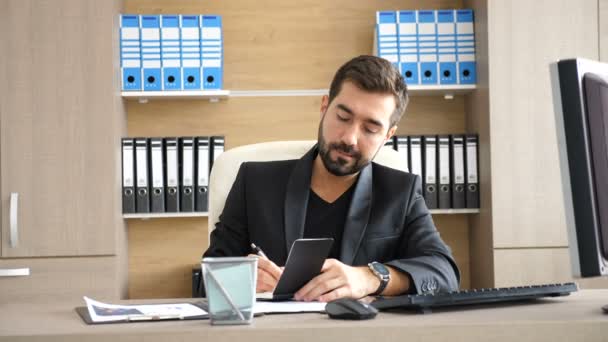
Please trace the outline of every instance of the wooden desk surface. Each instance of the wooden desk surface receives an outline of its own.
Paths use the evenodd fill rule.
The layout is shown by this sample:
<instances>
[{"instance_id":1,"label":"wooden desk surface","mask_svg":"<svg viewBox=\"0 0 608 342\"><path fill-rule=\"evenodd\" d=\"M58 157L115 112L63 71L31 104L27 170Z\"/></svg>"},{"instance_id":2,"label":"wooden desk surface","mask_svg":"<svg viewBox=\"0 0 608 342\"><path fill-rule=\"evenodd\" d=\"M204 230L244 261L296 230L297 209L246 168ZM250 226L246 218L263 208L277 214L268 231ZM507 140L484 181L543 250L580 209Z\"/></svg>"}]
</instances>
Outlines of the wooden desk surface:
<instances>
[{"instance_id":1,"label":"wooden desk surface","mask_svg":"<svg viewBox=\"0 0 608 342\"><path fill-rule=\"evenodd\" d=\"M367 341L374 342L400 340L419 341L608 341L608 315L602 313L601 306L608 304L608 290L582 290L567 297L543 300L532 304L516 304L444 310L425 315L410 312L396 313L380 313L374 320L360 321L342 321L332 320L322 314L269 315L255 318L251 326L211 326L208 320L185 321L149 322L121 324L86 325L70 306L54 304L41 305L31 304L0 304L0 341L137 341L243 341L245 337L248 342L295 341L317 342L326 341ZM122 301L126 304L143 301Z\"/></svg>"}]
</instances>

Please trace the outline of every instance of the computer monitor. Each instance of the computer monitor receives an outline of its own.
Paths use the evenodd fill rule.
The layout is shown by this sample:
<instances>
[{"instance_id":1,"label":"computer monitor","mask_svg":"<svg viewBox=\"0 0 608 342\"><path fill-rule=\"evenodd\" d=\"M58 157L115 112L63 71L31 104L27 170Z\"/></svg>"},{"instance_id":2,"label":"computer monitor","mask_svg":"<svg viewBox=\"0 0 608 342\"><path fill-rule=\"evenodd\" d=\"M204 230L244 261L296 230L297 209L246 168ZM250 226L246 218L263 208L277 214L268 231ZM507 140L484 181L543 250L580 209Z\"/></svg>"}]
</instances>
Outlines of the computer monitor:
<instances>
[{"instance_id":1,"label":"computer monitor","mask_svg":"<svg viewBox=\"0 0 608 342\"><path fill-rule=\"evenodd\" d=\"M573 273L574 277L588 277L608 275L608 64L584 59L567 59L551 64L551 77L556 118L556 124L562 181Z\"/></svg>"}]
</instances>

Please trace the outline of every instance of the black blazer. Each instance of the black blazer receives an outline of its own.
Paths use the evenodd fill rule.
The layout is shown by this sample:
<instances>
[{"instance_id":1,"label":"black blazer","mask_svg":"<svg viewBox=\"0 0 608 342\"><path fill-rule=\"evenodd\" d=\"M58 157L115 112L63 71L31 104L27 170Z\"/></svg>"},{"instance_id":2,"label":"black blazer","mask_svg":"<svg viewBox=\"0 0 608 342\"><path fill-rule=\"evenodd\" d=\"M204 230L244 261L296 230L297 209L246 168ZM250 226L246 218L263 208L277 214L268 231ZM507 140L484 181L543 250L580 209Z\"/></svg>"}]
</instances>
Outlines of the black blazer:
<instances>
[{"instance_id":1,"label":"black blazer","mask_svg":"<svg viewBox=\"0 0 608 342\"><path fill-rule=\"evenodd\" d=\"M373 261L384 263L409 274L415 287L411 292L423 293L456 290L459 285L459 271L449 248L441 239L423 199L420 177L373 163L361 169L345 223L341 250L340 261L348 265L361 266ZM299 160L264 162L246 162L241 165L216 227L211 234L210 246L203 257L222 256L243 256L251 253L250 243L255 243L279 266L284 265L292 243L303 236L313 162L317 154L316 145Z\"/></svg>"}]
</instances>

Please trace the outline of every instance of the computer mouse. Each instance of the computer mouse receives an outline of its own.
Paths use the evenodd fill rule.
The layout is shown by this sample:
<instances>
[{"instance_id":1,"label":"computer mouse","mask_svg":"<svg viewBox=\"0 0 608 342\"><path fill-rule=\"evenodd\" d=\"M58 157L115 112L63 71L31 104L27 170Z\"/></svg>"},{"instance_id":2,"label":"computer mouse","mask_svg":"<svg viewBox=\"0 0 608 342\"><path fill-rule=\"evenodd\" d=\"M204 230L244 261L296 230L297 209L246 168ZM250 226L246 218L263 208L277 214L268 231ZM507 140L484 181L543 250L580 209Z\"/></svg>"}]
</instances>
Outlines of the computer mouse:
<instances>
[{"instance_id":1,"label":"computer mouse","mask_svg":"<svg viewBox=\"0 0 608 342\"><path fill-rule=\"evenodd\" d=\"M360 320L369 319L373 318L377 315L378 311L376 308L368 304L352 298L340 298L326 304L325 310L330 318L337 319Z\"/></svg>"}]
</instances>

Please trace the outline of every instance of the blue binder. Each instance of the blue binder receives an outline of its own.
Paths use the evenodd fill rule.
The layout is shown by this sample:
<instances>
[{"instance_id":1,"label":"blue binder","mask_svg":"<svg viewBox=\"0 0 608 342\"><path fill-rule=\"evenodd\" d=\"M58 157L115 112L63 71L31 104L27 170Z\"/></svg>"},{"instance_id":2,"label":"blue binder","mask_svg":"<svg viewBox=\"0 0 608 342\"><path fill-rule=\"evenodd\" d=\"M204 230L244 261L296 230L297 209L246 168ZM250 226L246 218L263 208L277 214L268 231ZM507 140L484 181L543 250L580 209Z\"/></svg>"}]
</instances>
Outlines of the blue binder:
<instances>
[{"instance_id":1,"label":"blue binder","mask_svg":"<svg viewBox=\"0 0 608 342\"><path fill-rule=\"evenodd\" d=\"M456 46L457 52L457 64L460 84L476 84L476 69L475 50L474 27L474 17L473 10L469 9L465 9L463 10L457 10L456 19L456 38L457 42Z\"/></svg>"},{"instance_id":2,"label":"blue binder","mask_svg":"<svg viewBox=\"0 0 608 342\"><path fill-rule=\"evenodd\" d=\"M421 84L438 84L437 41L436 18L436 12L432 10L418 10L418 46L420 65L420 74Z\"/></svg>"},{"instance_id":3,"label":"blue binder","mask_svg":"<svg viewBox=\"0 0 608 342\"><path fill-rule=\"evenodd\" d=\"M157 15L143 15L141 18L141 46L142 54L143 84L143 91L158 91L162 90L161 62L160 31L160 17Z\"/></svg>"},{"instance_id":4,"label":"blue binder","mask_svg":"<svg viewBox=\"0 0 608 342\"><path fill-rule=\"evenodd\" d=\"M133 15L123 14L120 18L120 58L121 68L122 90L127 91L142 91L141 74L141 57L140 34L140 23L138 15Z\"/></svg>"},{"instance_id":5,"label":"blue binder","mask_svg":"<svg viewBox=\"0 0 608 342\"><path fill-rule=\"evenodd\" d=\"M161 15L161 60L163 80L162 87L163 90L182 90L181 73L181 63L180 38L179 17L176 15Z\"/></svg>"},{"instance_id":6,"label":"blue binder","mask_svg":"<svg viewBox=\"0 0 608 342\"><path fill-rule=\"evenodd\" d=\"M387 60L393 64L399 70L399 57L397 31L397 13L393 11L380 11L376 13L376 31L377 53L378 56Z\"/></svg>"},{"instance_id":7,"label":"blue binder","mask_svg":"<svg viewBox=\"0 0 608 342\"><path fill-rule=\"evenodd\" d=\"M201 61L203 70L202 89L222 89L223 77L223 52L222 29L222 22L220 16L212 15L203 15L201 19Z\"/></svg>"},{"instance_id":8,"label":"blue binder","mask_svg":"<svg viewBox=\"0 0 608 342\"><path fill-rule=\"evenodd\" d=\"M416 11L399 11L398 16L398 41L399 63L400 70L407 84L420 84L419 73L417 38L417 34Z\"/></svg>"},{"instance_id":9,"label":"blue binder","mask_svg":"<svg viewBox=\"0 0 608 342\"><path fill-rule=\"evenodd\" d=\"M456 84L458 78L456 60L456 27L454 10L437 10L437 26L439 77L439 84Z\"/></svg>"},{"instance_id":10,"label":"blue binder","mask_svg":"<svg viewBox=\"0 0 608 342\"><path fill-rule=\"evenodd\" d=\"M183 90L201 90L201 61L200 38L200 34L199 15L181 15L181 29L180 33L181 41L180 47L181 47L182 76Z\"/></svg>"}]
</instances>

